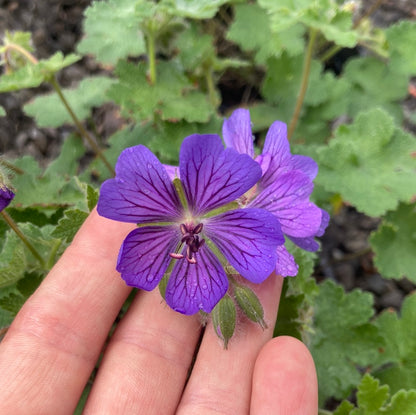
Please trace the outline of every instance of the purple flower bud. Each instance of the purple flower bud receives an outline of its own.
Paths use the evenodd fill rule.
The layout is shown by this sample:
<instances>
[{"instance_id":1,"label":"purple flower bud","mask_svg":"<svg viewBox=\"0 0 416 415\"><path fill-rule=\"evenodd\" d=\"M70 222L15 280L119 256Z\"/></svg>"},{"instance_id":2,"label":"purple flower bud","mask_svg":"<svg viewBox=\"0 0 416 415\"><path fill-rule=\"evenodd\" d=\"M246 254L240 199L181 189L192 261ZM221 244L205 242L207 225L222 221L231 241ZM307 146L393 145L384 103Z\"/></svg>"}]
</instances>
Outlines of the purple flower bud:
<instances>
[{"instance_id":1,"label":"purple flower bud","mask_svg":"<svg viewBox=\"0 0 416 415\"><path fill-rule=\"evenodd\" d=\"M0 212L8 206L15 195L9 188L4 185L0 183Z\"/></svg>"}]
</instances>

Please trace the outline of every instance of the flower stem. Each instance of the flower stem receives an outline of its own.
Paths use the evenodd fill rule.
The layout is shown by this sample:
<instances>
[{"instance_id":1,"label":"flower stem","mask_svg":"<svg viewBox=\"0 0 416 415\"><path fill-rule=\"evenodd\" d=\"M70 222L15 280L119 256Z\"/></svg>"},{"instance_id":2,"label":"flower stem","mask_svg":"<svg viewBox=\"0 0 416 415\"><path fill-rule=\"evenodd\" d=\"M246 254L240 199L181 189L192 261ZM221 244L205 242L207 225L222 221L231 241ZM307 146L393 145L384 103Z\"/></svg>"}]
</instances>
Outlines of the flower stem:
<instances>
[{"instance_id":1,"label":"flower stem","mask_svg":"<svg viewBox=\"0 0 416 415\"><path fill-rule=\"evenodd\" d=\"M218 103L215 89L213 77L213 71L211 67L205 71L205 78L208 91L209 100L212 106L215 108L217 107Z\"/></svg>"},{"instance_id":2,"label":"flower stem","mask_svg":"<svg viewBox=\"0 0 416 415\"><path fill-rule=\"evenodd\" d=\"M72 109L70 105L65 97L61 88L54 77L49 80L49 81L55 90L66 109L69 114L82 137L84 137L97 156L101 159L111 174L115 177L115 172L113 167L104 155L94 139L88 132L84 127Z\"/></svg>"},{"instance_id":3,"label":"flower stem","mask_svg":"<svg viewBox=\"0 0 416 415\"><path fill-rule=\"evenodd\" d=\"M1 157L0 158L0 164L4 166L7 169L14 172L15 173L21 175L25 173L22 169L18 167L7 161Z\"/></svg>"},{"instance_id":4,"label":"flower stem","mask_svg":"<svg viewBox=\"0 0 416 415\"><path fill-rule=\"evenodd\" d=\"M148 51L149 67L149 81L153 86L156 82L157 78L156 67L156 62L155 41L155 35L153 31L151 30L150 29L147 35L147 47Z\"/></svg>"},{"instance_id":5,"label":"flower stem","mask_svg":"<svg viewBox=\"0 0 416 415\"><path fill-rule=\"evenodd\" d=\"M45 269L45 263L43 258L32 244L18 227L17 225L8 213L3 210L0 213L3 217L6 222L10 227L17 235L31 252L33 255L39 262L43 269L44 267Z\"/></svg>"},{"instance_id":6,"label":"flower stem","mask_svg":"<svg viewBox=\"0 0 416 415\"><path fill-rule=\"evenodd\" d=\"M294 112L288 128L288 139L290 140L295 130L303 103L305 95L307 90L310 71L312 58L312 54L314 47L315 42L318 32L316 29L311 29L309 35L309 39L305 57L304 61L303 70L300 89L297 99Z\"/></svg>"}]
</instances>

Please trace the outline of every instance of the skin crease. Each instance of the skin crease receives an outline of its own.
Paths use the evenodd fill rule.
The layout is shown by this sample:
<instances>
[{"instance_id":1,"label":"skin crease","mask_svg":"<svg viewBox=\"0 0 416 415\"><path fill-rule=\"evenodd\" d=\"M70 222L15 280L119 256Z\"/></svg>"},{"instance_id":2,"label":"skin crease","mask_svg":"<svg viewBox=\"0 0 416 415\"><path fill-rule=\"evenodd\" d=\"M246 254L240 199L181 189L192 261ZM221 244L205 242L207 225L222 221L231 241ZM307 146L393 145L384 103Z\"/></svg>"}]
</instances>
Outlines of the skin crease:
<instances>
[{"instance_id":1,"label":"skin crease","mask_svg":"<svg viewBox=\"0 0 416 415\"><path fill-rule=\"evenodd\" d=\"M139 292L105 349L98 373L85 408L85 414L224 414L265 414L316 415L318 410L316 373L312 359L306 347L298 340L288 337L271 339L282 283L282 277L272 275L260 286L251 285L256 291L265 309L265 318L269 328L263 331L259 326L245 320L241 321L234 336L225 351L209 323L203 334L200 347L189 380L188 373L201 332L201 326L197 316L184 316L173 311L164 304L157 289L152 292ZM105 219L93 211L69 247L38 289L22 308L0 345L0 413L17 415L24 414L72 414L103 348L113 322L130 291L114 269L121 241L134 226Z\"/></svg>"}]
</instances>

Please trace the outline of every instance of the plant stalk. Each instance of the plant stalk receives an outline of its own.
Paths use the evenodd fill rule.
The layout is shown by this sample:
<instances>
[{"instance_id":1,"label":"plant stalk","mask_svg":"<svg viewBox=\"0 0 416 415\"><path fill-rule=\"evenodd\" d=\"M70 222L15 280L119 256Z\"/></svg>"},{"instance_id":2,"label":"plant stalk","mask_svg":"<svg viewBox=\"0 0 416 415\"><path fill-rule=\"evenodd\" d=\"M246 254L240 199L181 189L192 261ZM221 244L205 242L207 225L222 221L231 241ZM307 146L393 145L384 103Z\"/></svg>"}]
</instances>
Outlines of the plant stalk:
<instances>
[{"instance_id":1,"label":"plant stalk","mask_svg":"<svg viewBox=\"0 0 416 415\"><path fill-rule=\"evenodd\" d=\"M156 64L155 39L155 35L153 31L149 30L148 34L147 35L147 47L148 51L149 67L149 80L152 85L156 84L157 79Z\"/></svg>"},{"instance_id":2,"label":"plant stalk","mask_svg":"<svg viewBox=\"0 0 416 415\"><path fill-rule=\"evenodd\" d=\"M72 109L69 103L65 97L61 88L55 78L51 78L49 81L57 93L59 97L73 121L79 132L86 140L95 153L103 162L111 174L115 177L115 173L114 169L109 162L102 152L102 151L93 138L84 127Z\"/></svg>"},{"instance_id":3,"label":"plant stalk","mask_svg":"<svg viewBox=\"0 0 416 415\"><path fill-rule=\"evenodd\" d=\"M316 29L311 29L309 35L309 39L305 57L304 62L301 82L300 89L297 99L293 115L288 128L288 141L291 138L296 128L296 127L307 90L310 72L313 51L316 39L318 32Z\"/></svg>"},{"instance_id":4,"label":"plant stalk","mask_svg":"<svg viewBox=\"0 0 416 415\"><path fill-rule=\"evenodd\" d=\"M22 241L30 251L33 255L39 262L43 269L44 267L45 269L45 264L44 260L37 250L36 249L19 228L12 218L11 217L7 212L3 210L0 213L3 217L6 222Z\"/></svg>"},{"instance_id":5,"label":"plant stalk","mask_svg":"<svg viewBox=\"0 0 416 415\"><path fill-rule=\"evenodd\" d=\"M0 164L4 166L7 169L17 174L22 175L25 173L22 169L14 165L1 157L0 158Z\"/></svg>"}]
</instances>

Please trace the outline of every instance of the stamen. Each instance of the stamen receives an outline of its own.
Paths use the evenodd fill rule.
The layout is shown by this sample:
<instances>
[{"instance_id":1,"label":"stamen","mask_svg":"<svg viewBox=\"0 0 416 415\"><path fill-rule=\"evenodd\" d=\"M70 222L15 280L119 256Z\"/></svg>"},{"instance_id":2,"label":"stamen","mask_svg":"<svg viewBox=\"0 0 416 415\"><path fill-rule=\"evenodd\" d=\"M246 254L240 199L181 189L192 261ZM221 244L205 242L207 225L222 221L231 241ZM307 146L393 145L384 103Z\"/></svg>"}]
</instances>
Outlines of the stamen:
<instances>
[{"instance_id":1,"label":"stamen","mask_svg":"<svg viewBox=\"0 0 416 415\"><path fill-rule=\"evenodd\" d=\"M184 255L177 253L169 253L169 256L175 259L183 259L184 257Z\"/></svg>"},{"instance_id":2,"label":"stamen","mask_svg":"<svg viewBox=\"0 0 416 415\"><path fill-rule=\"evenodd\" d=\"M169 254L172 258L179 259L186 257L187 261L191 264L197 263L196 259L193 255L204 245L205 241L204 238L200 240L198 234L203 230L203 224L199 222L194 228L192 224L180 224L180 230L182 234L181 242L187 245L186 251L186 255L175 253L171 253Z\"/></svg>"}]
</instances>

